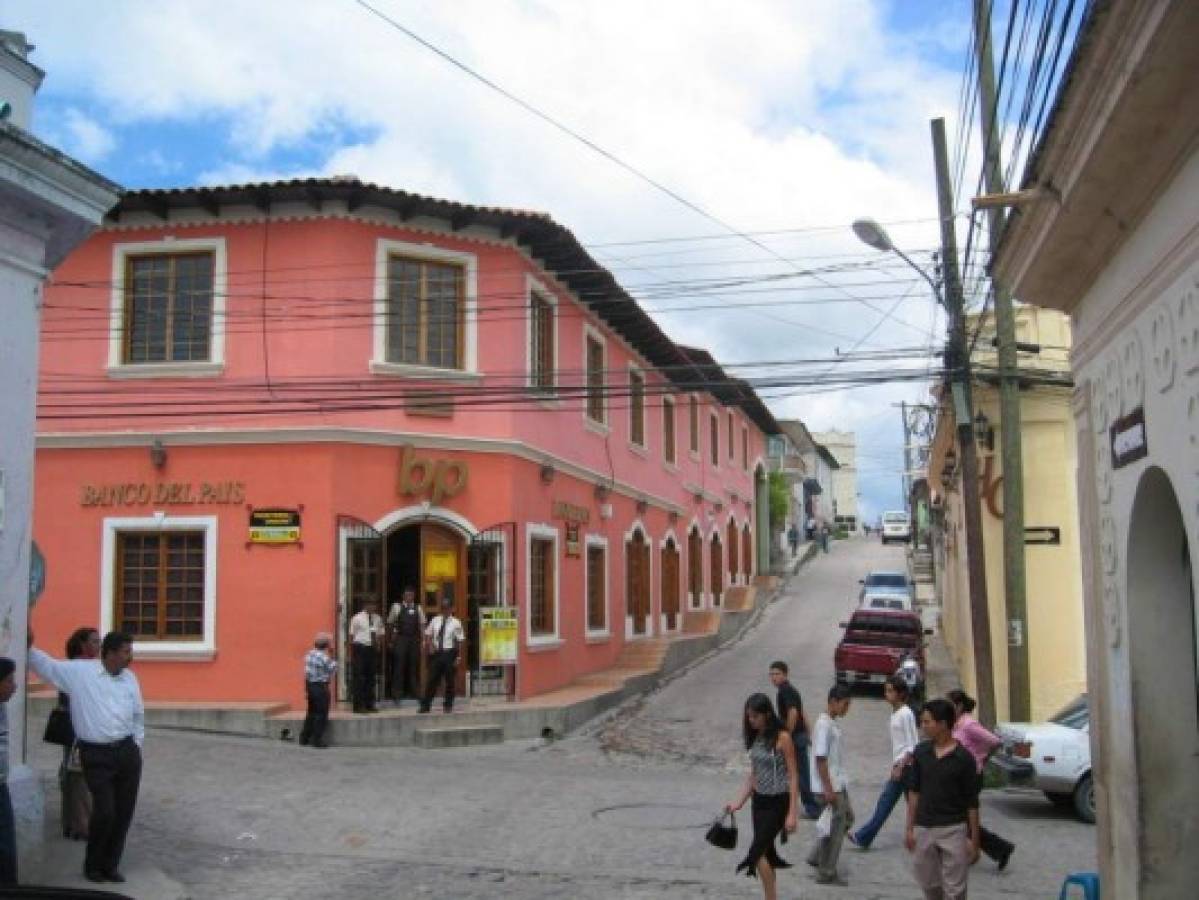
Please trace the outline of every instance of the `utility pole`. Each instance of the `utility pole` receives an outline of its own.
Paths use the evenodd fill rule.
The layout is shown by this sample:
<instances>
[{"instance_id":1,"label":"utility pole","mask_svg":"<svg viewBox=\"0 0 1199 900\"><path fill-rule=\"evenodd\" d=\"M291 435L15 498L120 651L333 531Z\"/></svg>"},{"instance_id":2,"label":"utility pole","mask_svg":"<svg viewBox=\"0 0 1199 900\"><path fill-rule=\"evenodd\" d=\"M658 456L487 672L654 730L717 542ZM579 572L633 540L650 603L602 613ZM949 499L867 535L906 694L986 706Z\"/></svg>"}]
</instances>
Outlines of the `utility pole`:
<instances>
[{"instance_id":1,"label":"utility pole","mask_svg":"<svg viewBox=\"0 0 1199 900\"><path fill-rule=\"evenodd\" d=\"M1028 642L1022 448L1022 429L1014 310L1010 293L1003 284L993 281L999 379L1003 514L1004 586L1008 639L1009 721L1031 721L1031 683ZM988 195L1004 192L997 127L997 105L991 39L990 0L974 0L973 13L979 82L979 114L984 152L984 181ZM1005 223L1003 208L992 206L988 208L989 249L994 257Z\"/></svg>"},{"instance_id":2,"label":"utility pole","mask_svg":"<svg viewBox=\"0 0 1199 900\"><path fill-rule=\"evenodd\" d=\"M912 469L910 447L911 443L907 407L906 402L901 402L900 406L903 423L904 440L903 449L903 455L904 463L902 481L903 490L902 501L904 508L907 510L911 491L910 473Z\"/></svg>"},{"instance_id":3,"label":"utility pole","mask_svg":"<svg viewBox=\"0 0 1199 900\"><path fill-rule=\"evenodd\" d=\"M943 118L931 122L941 234L944 281L944 299L950 321L950 335L945 359L951 376L952 406L957 430L959 463L961 471L972 631L976 676L976 689L979 721L991 727L995 721L995 703L990 626L982 529L978 468L972 418L971 371L966 330L965 307L958 264L952 192Z\"/></svg>"}]
</instances>

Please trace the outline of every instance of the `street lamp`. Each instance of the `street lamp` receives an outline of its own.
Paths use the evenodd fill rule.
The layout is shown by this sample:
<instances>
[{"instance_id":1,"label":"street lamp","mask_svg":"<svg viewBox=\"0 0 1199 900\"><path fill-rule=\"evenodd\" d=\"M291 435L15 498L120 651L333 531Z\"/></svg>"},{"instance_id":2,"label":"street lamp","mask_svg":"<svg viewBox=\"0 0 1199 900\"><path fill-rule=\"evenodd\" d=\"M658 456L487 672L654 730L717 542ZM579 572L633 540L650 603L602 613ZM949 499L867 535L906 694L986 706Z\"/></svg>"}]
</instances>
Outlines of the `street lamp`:
<instances>
[{"instance_id":1,"label":"street lamp","mask_svg":"<svg viewBox=\"0 0 1199 900\"><path fill-rule=\"evenodd\" d=\"M893 243L883 226L873 219L863 218L854 221L851 226L855 234L862 242L877 250L896 254L921 276L931 287L937 300L941 305L946 306L941 291L940 285L931 278L927 272L897 247Z\"/></svg>"}]
</instances>

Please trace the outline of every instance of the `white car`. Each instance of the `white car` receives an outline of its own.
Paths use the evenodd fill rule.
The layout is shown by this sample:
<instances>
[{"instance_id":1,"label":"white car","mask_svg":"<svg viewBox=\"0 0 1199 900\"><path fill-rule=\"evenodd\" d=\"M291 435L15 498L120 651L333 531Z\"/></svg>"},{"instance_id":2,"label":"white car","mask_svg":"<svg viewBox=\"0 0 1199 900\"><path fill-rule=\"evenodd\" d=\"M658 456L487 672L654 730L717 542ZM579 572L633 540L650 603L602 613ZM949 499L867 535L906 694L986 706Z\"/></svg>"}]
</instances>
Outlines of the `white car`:
<instances>
[{"instance_id":1,"label":"white car","mask_svg":"<svg viewBox=\"0 0 1199 900\"><path fill-rule=\"evenodd\" d=\"M909 513L902 511L889 511L882 514L881 540L884 545L896 540L906 543L911 541L911 523Z\"/></svg>"},{"instance_id":2,"label":"white car","mask_svg":"<svg viewBox=\"0 0 1199 900\"><path fill-rule=\"evenodd\" d=\"M1082 694L1043 724L1017 723L1000 723L995 732L1005 742L991 759L991 764L1006 776L1008 783L1018 786L1027 785L1040 789L1053 803L1071 806L1082 821L1093 824L1095 820L1095 804L1089 741L1089 708L1086 694Z\"/></svg>"}]
</instances>

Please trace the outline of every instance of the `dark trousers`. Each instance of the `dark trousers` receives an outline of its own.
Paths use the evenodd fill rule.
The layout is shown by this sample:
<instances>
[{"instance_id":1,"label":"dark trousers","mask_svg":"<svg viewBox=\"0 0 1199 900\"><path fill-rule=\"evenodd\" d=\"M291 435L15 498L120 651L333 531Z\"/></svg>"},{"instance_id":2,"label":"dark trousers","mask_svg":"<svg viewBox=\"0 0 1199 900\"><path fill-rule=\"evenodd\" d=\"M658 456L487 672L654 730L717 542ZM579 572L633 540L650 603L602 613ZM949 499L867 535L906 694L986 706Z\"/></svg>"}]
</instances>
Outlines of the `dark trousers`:
<instances>
[{"instance_id":1,"label":"dark trousers","mask_svg":"<svg viewBox=\"0 0 1199 900\"><path fill-rule=\"evenodd\" d=\"M797 733L794 737L794 742L798 772L798 791L800 804L805 814L810 818L816 818L820 815L823 805L814 795L811 789L811 776L809 760L809 736L805 733Z\"/></svg>"},{"instance_id":2,"label":"dark trousers","mask_svg":"<svg viewBox=\"0 0 1199 900\"><path fill-rule=\"evenodd\" d=\"M393 680L392 687L394 700L399 701L406 696L416 697L419 693L419 685L418 674L421 643L419 636L407 637L399 636L396 641L393 654Z\"/></svg>"},{"instance_id":3,"label":"dark trousers","mask_svg":"<svg viewBox=\"0 0 1199 900\"><path fill-rule=\"evenodd\" d=\"M430 709L440 681L445 680L444 708L448 711L452 708L455 694L457 651L439 651L429 656L429 672L424 696L421 705L421 709L426 710Z\"/></svg>"},{"instance_id":4,"label":"dark trousers","mask_svg":"<svg viewBox=\"0 0 1199 900\"><path fill-rule=\"evenodd\" d=\"M16 885L18 880L18 866L15 831L15 823L10 794L6 783L0 783L0 885Z\"/></svg>"},{"instance_id":5,"label":"dark trousers","mask_svg":"<svg viewBox=\"0 0 1199 900\"><path fill-rule=\"evenodd\" d=\"M93 807L90 821L84 869L93 872L108 873L118 869L136 804L142 768L142 758L140 749L131 737L113 746L104 746L80 743L84 776L93 799Z\"/></svg>"},{"instance_id":6,"label":"dark trousers","mask_svg":"<svg viewBox=\"0 0 1199 900\"><path fill-rule=\"evenodd\" d=\"M307 711L299 739L301 744L324 745L324 736L328 720L330 705L330 685L326 682L320 682L306 681Z\"/></svg>"},{"instance_id":7,"label":"dark trousers","mask_svg":"<svg viewBox=\"0 0 1199 900\"><path fill-rule=\"evenodd\" d=\"M375 691L376 671L376 649L372 646L352 643L353 680L352 689L353 708L356 713L376 707Z\"/></svg>"},{"instance_id":8,"label":"dark trousers","mask_svg":"<svg viewBox=\"0 0 1199 900\"><path fill-rule=\"evenodd\" d=\"M980 843L981 851L988 857L997 862L1007 857L1014 849L1015 845L995 833L980 825ZM983 777L980 773L977 779L980 793L983 787Z\"/></svg>"}]
</instances>

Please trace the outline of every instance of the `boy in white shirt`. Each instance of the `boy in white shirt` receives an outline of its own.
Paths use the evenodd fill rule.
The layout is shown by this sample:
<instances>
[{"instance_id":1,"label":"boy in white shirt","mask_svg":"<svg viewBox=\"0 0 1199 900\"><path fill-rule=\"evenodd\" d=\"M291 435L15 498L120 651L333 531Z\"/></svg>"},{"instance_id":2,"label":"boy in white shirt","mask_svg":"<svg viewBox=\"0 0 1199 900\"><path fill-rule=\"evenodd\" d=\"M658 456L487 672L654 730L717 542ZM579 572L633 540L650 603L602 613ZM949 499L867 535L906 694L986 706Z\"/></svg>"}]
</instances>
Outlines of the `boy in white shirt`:
<instances>
[{"instance_id":1,"label":"boy in white shirt","mask_svg":"<svg viewBox=\"0 0 1199 900\"><path fill-rule=\"evenodd\" d=\"M826 711L820 715L814 727L811 747L813 792L823 801L831 818L828 836L819 836L806 861L818 869L816 881L821 884L847 886L847 881L837 874L837 862L845 833L852 826L854 818L848 795L848 780L843 761L843 745L841 731L835 720L844 716L848 712L851 695L848 685L836 684L829 690Z\"/></svg>"},{"instance_id":2,"label":"boy in white shirt","mask_svg":"<svg viewBox=\"0 0 1199 900\"><path fill-rule=\"evenodd\" d=\"M889 724L892 747L892 764L888 781L884 785L871 820L856 831L848 834L849 841L864 851L869 848L907 787L908 768L912 760L912 754L919 739L915 717L908 703L909 688L904 676L897 674L890 677L884 687L884 696L893 709Z\"/></svg>"}]
</instances>

